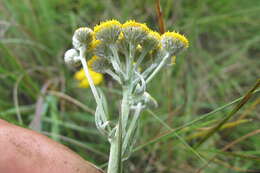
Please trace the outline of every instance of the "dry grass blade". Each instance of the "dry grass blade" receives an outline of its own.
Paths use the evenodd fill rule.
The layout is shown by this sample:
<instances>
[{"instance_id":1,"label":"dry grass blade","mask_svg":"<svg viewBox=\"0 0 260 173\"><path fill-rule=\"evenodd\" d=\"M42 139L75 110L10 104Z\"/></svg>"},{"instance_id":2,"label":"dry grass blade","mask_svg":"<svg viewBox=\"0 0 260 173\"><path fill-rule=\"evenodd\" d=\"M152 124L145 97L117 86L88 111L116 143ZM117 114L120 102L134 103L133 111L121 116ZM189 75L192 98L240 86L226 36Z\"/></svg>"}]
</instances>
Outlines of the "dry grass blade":
<instances>
[{"instance_id":1,"label":"dry grass blade","mask_svg":"<svg viewBox=\"0 0 260 173\"><path fill-rule=\"evenodd\" d=\"M252 96L254 92L260 85L260 79L258 79L256 83L247 93L242 99L228 115L219 123L210 131L208 133L205 137L201 139L201 141L194 147L197 148L202 144L215 133L237 112L245 105Z\"/></svg>"},{"instance_id":2,"label":"dry grass blade","mask_svg":"<svg viewBox=\"0 0 260 173\"><path fill-rule=\"evenodd\" d=\"M228 144L223 148L222 147L221 151L224 152L236 144L252 136L256 135L260 133L260 129L253 131L233 141ZM217 155L216 155L210 159L204 166L199 169L198 170L196 173L199 173L205 168L213 161L215 160Z\"/></svg>"},{"instance_id":3,"label":"dry grass blade","mask_svg":"<svg viewBox=\"0 0 260 173\"><path fill-rule=\"evenodd\" d=\"M231 102L219 107L208 113L204 114L193 120L172 130L166 132L156 137L151 139L150 141L146 142L145 143L140 145L133 150L136 151L137 151L147 146L155 143L162 140L172 137L175 132L178 132L186 128L187 127L191 126L211 116L217 112L218 112L242 100L243 98L244 97L240 97L232 101ZM260 90L256 90L251 94L256 94L256 93L260 92Z\"/></svg>"},{"instance_id":4,"label":"dry grass blade","mask_svg":"<svg viewBox=\"0 0 260 173\"><path fill-rule=\"evenodd\" d=\"M95 113L95 111L88 107L84 104L68 95L65 94L60 92L51 90L52 91L48 91L49 94L59 97L68 101L83 109L83 110L92 114L93 116Z\"/></svg>"},{"instance_id":5,"label":"dry grass blade","mask_svg":"<svg viewBox=\"0 0 260 173\"><path fill-rule=\"evenodd\" d=\"M23 124L23 120L22 120L20 111L19 106L18 90L20 83L23 79L29 77L27 76L36 71L40 71L47 70L45 69L47 68L40 67L36 67L31 69L30 69L26 71L18 77L14 85L13 92L13 99L16 112L17 118L19 122L20 126L21 125ZM49 67L46 69L54 71L54 69Z\"/></svg>"},{"instance_id":6,"label":"dry grass blade","mask_svg":"<svg viewBox=\"0 0 260 173\"><path fill-rule=\"evenodd\" d=\"M239 120L224 124L220 129L220 131L222 131L228 128L233 128L245 123L251 122L253 120L249 119L242 119L240 120L239 118ZM201 130L201 131L194 133L193 133L185 138L188 140L190 140L203 137L203 136L207 135L210 130L212 130L212 128L210 127L208 128L199 129Z\"/></svg>"},{"instance_id":7,"label":"dry grass blade","mask_svg":"<svg viewBox=\"0 0 260 173\"><path fill-rule=\"evenodd\" d=\"M74 145L88 150L93 152L94 153L95 153L107 159L107 155L102 152L101 152L97 150L92 147L90 147L83 143L68 137L57 134L54 134L44 131L42 132L41 133L48 136L50 136L54 135L58 138L66 142L70 143Z\"/></svg>"},{"instance_id":8,"label":"dry grass blade","mask_svg":"<svg viewBox=\"0 0 260 173\"><path fill-rule=\"evenodd\" d=\"M163 15L160 4L160 0L156 0L156 10L157 16L159 27L160 32L162 35L165 31L165 26L163 18Z\"/></svg>"},{"instance_id":9,"label":"dry grass blade","mask_svg":"<svg viewBox=\"0 0 260 173\"><path fill-rule=\"evenodd\" d=\"M245 169L247 170L234 166L233 166L224 161L218 159L214 159L214 162L219 164L223 166L233 170L237 172L244 172L251 173L249 172L253 173L257 173L260 171L255 170L251 170Z\"/></svg>"},{"instance_id":10,"label":"dry grass blade","mask_svg":"<svg viewBox=\"0 0 260 173\"><path fill-rule=\"evenodd\" d=\"M241 114L238 119L240 120L245 118L249 115L251 114L249 113L253 113L251 112L257 108L256 106L259 104L260 104L260 96L259 98L255 100L249 108L244 111L245 112Z\"/></svg>"},{"instance_id":11,"label":"dry grass blade","mask_svg":"<svg viewBox=\"0 0 260 173\"><path fill-rule=\"evenodd\" d=\"M222 151L226 151L227 150L236 144L248 138L249 137L253 136L260 133L260 129L253 131L241 137L234 141L233 141L227 145L222 149Z\"/></svg>"},{"instance_id":12,"label":"dry grass blade","mask_svg":"<svg viewBox=\"0 0 260 173\"><path fill-rule=\"evenodd\" d=\"M41 93L37 100L36 105L36 107L34 117L29 126L32 129L36 131L41 131L41 120L43 111L44 97L42 97L46 94L47 90L53 81L54 80L48 80L43 86L41 90Z\"/></svg>"}]
</instances>

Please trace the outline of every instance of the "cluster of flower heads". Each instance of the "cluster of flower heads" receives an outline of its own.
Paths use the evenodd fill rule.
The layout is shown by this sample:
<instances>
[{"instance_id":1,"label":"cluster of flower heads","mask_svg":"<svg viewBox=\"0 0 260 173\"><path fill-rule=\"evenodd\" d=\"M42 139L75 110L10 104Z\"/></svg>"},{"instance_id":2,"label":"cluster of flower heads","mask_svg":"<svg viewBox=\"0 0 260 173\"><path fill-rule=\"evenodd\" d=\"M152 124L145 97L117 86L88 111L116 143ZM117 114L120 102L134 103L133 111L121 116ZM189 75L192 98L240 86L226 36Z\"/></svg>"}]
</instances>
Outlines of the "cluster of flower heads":
<instances>
[{"instance_id":1,"label":"cluster of flower heads","mask_svg":"<svg viewBox=\"0 0 260 173\"><path fill-rule=\"evenodd\" d=\"M124 159L128 158L131 153L137 134L138 121L141 111L145 109L157 107L157 102L146 90L146 86L162 68L170 64L175 61L176 55L189 46L188 40L182 35L176 32L167 32L161 35L157 32L150 29L145 24L130 20L122 24L116 20L108 20L99 24L92 29L85 27L77 29L73 35L72 42L74 48L67 51L64 58L67 64L74 65L82 64L83 69L75 74L75 78L80 81L80 87L86 87L90 86L97 105L95 116L96 125L100 132L106 136L111 144L111 155L108 168L108 172L113 172L118 162L115 159L120 153ZM108 74L122 86L122 98L120 115L118 120L115 124L109 115L107 103L105 96L100 89L98 91L94 85L99 84L103 79L102 74ZM122 145L122 150L118 150L117 145ZM87 78L84 77L86 74Z\"/></svg>"},{"instance_id":2,"label":"cluster of flower heads","mask_svg":"<svg viewBox=\"0 0 260 173\"><path fill-rule=\"evenodd\" d=\"M171 64L177 54L189 46L189 43L186 37L176 32L167 32L161 35L157 32L150 29L145 24L130 20L122 24L116 20L107 20L109 21L102 22L98 25L94 27L94 30L86 27L80 28L76 30L72 39L74 48L69 50L65 54L65 61L69 64L78 64L80 55L83 51L85 57L88 61L88 65L90 69L98 73L106 73L110 75L118 82L123 85L130 81L138 81L136 83L148 80L158 67L162 67L168 64Z\"/></svg>"}]
</instances>

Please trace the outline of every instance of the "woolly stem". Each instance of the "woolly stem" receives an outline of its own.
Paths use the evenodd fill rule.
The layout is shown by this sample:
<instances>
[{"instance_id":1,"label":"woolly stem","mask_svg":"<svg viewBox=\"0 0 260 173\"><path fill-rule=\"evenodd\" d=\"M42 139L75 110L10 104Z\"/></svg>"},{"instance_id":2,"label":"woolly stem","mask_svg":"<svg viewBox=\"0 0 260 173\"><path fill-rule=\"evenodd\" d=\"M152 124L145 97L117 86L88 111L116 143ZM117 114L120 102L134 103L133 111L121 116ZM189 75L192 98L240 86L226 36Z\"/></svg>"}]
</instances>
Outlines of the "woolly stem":
<instances>
[{"instance_id":1,"label":"woolly stem","mask_svg":"<svg viewBox=\"0 0 260 173\"><path fill-rule=\"evenodd\" d=\"M147 79L146 82L146 84L150 82L153 78L161 69L165 64L165 63L168 59L169 58L169 54L167 53L160 63L157 67Z\"/></svg>"},{"instance_id":2,"label":"woolly stem","mask_svg":"<svg viewBox=\"0 0 260 173\"><path fill-rule=\"evenodd\" d=\"M100 98L98 94L97 90L95 86L92 78L89 72L88 66L86 62L84 54L85 54L85 48L81 48L80 51L80 60L82 64L83 68L84 71L90 86L92 92L94 96L96 103L98 104L102 103L100 101Z\"/></svg>"}]
</instances>

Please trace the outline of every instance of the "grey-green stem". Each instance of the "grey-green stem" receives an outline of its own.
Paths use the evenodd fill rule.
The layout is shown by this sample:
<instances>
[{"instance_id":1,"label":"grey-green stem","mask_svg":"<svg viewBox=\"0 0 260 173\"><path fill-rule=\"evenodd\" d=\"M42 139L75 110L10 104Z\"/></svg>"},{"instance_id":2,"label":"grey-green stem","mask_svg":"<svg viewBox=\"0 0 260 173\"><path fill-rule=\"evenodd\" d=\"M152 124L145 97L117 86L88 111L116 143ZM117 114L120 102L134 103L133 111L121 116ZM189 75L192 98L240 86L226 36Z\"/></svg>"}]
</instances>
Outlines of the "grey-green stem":
<instances>
[{"instance_id":1,"label":"grey-green stem","mask_svg":"<svg viewBox=\"0 0 260 173\"><path fill-rule=\"evenodd\" d=\"M170 56L169 53L167 53L164 58L163 58L161 62L158 66L147 79L146 82L146 84L150 82L153 78L161 69L165 64Z\"/></svg>"},{"instance_id":2,"label":"grey-green stem","mask_svg":"<svg viewBox=\"0 0 260 173\"><path fill-rule=\"evenodd\" d=\"M86 48L84 47L83 46L80 50L80 60L82 64L83 68L84 71L88 81L93 94L96 102L97 102L97 104L101 103L100 100L100 98L98 94L97 89L96 89L93 81L91 76L89 72L88 66L86 62L84 54L85 54Z\"/></svg>"},{"instance_id":3,"label":"grey-green stem","mask_svg":"<svg viewBox=\"0 0 260 173\"><path fill-rule=\"evenodd\" d=\"M121 173L122 167L121 169L122 159L122 146L124 142L123 139L125 135L126 131L125 133L127 123L127 119L124 117L128 117L130 112L130 106L129 102L130 98L130 91L129 86L123 86L123 96L121 106L121 111L116 127L118 128L117 129L115 137L111 140L110 153L108 165L108 173Z\"/></svg>"}]
</instances>

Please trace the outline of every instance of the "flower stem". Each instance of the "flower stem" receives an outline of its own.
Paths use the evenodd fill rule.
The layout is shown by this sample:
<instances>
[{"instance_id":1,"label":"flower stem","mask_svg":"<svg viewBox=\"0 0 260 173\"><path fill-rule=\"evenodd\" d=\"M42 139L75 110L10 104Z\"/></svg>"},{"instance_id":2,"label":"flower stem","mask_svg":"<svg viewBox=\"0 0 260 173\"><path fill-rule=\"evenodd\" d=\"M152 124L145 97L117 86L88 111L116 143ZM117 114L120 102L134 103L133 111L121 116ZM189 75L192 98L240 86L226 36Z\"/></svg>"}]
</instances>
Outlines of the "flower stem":
<instances>
[{"instance_id":1,"label":"flower stem","mask_svg":"<svg viewBox=\"0 0 260 173\"><path fill-rule=\"evenodd\" d=\"M121 111L122 129L124 134L126 130L126 127L130 111L130 107L129 103L130 97L129 99L130 95L131 87L124 87L123 85L123 97L121 105Z\"/></svg>"},{"instance_id":2,"label":"flower stem","mask_svg":"<svg viewBox=\"0 0 260 173\"><path fill-rule=\"evenodd\" d=\"M96 88L92 79L91 75L90 75L88 67L84 56L85 52L85 48L82 48L80 51L80 60L82 64L83 68L84 71L88 81L93 94L96 102L98 104L102 102L100 102L100 98L99 96Z\"/></svg>"},{"instance_id":3,"label":"flower stem","mask_svg":"<svg viewBox=\"0 0 260 173\"><path fill-rule=\"evenodd\" d=\"M165 64L165 63L169 57L169 53L168 55L167 53L161 62L158 66L152 73L148 78L146 81L146 84L150 82L153 78L161 69Z\"/></svg>"},{"instance_id":4,"label":"flower stem","mask_svg":"<svg viewBox=\"0 0 260 173\"><path fill-rule=\"evenodd\" d=\"M134 131L135 131L138 125L138 122L142 108L140 107L142 106L141 103L138 103L137 107L134 114L128 129L126 133L125 138L123 142L123 146L122 151L124 155L127 149L127 147L132 147L128 145L130 144L128 143L132 144L131 143L133 144L134 143L130 140L133 140L134 135Z\"/></svg>"}]
</instances>

